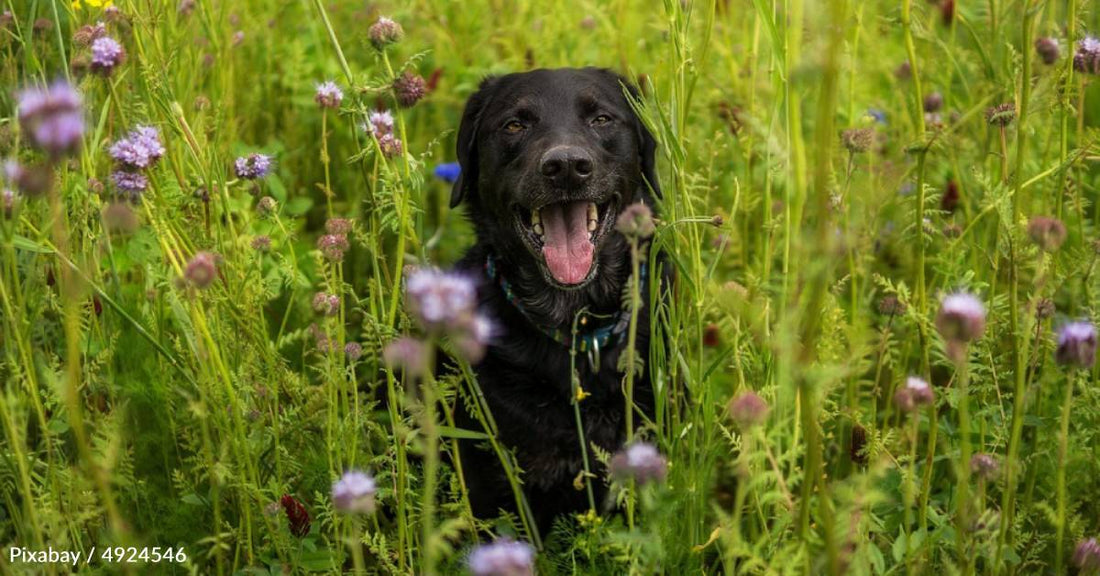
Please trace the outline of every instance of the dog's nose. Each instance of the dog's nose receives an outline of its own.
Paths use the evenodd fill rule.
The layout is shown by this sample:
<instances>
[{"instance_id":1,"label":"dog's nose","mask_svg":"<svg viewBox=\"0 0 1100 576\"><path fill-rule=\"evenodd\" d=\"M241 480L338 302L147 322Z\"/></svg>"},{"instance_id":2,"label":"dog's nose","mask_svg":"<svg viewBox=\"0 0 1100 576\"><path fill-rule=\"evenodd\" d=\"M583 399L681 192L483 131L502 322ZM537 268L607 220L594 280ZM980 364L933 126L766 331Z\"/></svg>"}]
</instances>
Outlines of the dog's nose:
<instances>
[{"instance_id":1,"label":"dog's nose","mask_svg":"<svg viewBox=\"0 0 1100 576\"><path fill-rule=\"evenodd\" d=\"M557 146L547 151L542 157L540 163L540 172L556 186L574 186L582 184L591 176L593 169L593 162L589 153L581 147L573 146Z\"/></svg>"}]
</instances>

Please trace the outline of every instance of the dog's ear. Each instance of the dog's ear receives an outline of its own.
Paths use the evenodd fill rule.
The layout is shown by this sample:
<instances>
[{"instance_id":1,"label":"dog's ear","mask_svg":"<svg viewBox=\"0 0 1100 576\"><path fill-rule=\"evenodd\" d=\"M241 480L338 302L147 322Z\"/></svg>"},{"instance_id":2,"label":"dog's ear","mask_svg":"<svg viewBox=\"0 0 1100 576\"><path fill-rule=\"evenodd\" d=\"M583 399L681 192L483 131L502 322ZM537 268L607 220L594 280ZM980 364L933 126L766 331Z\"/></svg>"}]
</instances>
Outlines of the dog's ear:
<instances>
[{"instance_id":1,"label":"dog's ear","mask_svg":"<svg viewBox=\"0 0 1100 576\"><path fill-rule=\"evenodd\" d=\"M620 81L627 91L632 102L628 102L632 109L639 142L639 151L642 176L657 198L663 198L657 174L656 161L656 151L657 145L656 140L633 108L633 103L639 103L643 100L638 86L619 75Z\"/></svg>"},{"instance_id":2,"label":"dog's ear","mask_svg":"<svg viewBox=\"0 0 1100 576\"><path fill-rule=\"evenodd\" d=\"M478 172L477 135L482 113L486 103L490 101L498 83L498 78L490 76L484 79L479 86L478 91L471 95L466 104L457 136L456 153L461 169L458 177L453 186L450 202L450 207L455 208L467 197L471 195L476 189L478 181Z\"/></svg>"}]
</instances>

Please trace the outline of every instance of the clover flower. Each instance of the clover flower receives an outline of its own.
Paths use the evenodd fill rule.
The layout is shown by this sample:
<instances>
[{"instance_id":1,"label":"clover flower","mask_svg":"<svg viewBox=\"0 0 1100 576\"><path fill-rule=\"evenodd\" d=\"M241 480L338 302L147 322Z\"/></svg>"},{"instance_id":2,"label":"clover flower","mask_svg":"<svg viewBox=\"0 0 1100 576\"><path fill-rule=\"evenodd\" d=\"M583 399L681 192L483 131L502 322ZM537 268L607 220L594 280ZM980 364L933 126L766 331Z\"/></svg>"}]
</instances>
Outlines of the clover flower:
<instances>
[{"instance_id":1,"label":"clover flower","mask_svg":"<svg viewBox=\"0 0 1100 576\"><path fill-rule=\"evenodd\" d=\"M489 544L478 546L470 555L467 560L467 565L473 576L533 576L535 552L532 546L526 543L508 539L501 539Z\"/></svg>"},{"instance_id":2,"label":"clover flower","mask_svg":"<svg viewBox=\"0 0 1100 576\"><path fill-rule=\"evenodd\" d=\"M91 45L91 60L90 64L92 71L105 76L109 75L112 71L122 63L125 57L125 52L121 44L116 40L108 36L104 36L94 40Z\"/></svg>"},{"instance_id":3,"label":"clover flower","mask_svg":"<svg viewBox=\"0 0 1100 576\"><path fill-rule=\"evenodd\" d=\"M762 424L768 419L769 407L765 400L753 391L746 391L731 400L727 407L727 411L732 421L742 430L746 430Z\"/></svg>"},{"instance_id":4,"label":"clover flower","mask_svg":"<svg viewBox=\"0 0 1100 576\"><path fill-rule=\"evenodd\" d=\"M652 444L644 442L636 442L616 453L610 461L609 468L611 476L619 480L631 479L640 484L645 484L655 481L663 481L667 475L667 461Z\"/></svg>"},{"instance_id":5,"label":"clover flower","mask_svg":"<svg viewBox=\"0 0 1100 576\"><path fill-rule=\"evenodd\" d=\"M247 156L236 158L234 166L237 177L242 179L253 180L264 178L270 173L273 163L271 157L268 155L256 153L252 153Z\"/></svg>"},{"instance_id":6,"label":"clover flower","mask_svg":"<svg viewBox=\"0 0 1100 576\"><path fill-rule=\"evenodd\" d=\"M651 210L642 202L637 202L625 208L618 217L615 226L616 230L628 238L641 239L645 239L651 236L655 230L655 225L653 221Z\"/></svg>"},{"instance_id":7,"label":"clover flower","mask_svg":"<svg viewBox=\"0 0 1100 576\"><path fill-rule=\"evenodd\" d=\"M1030 220L1027 230L1030 238L1040 249L1046 252L1051 252L1055 251L1064 243L1067 233L1065 225L1059 219L1043 216L1037 216Z\"/></svg>"},{"instance_id":8,"label":"clover flower","mask_svg":"<svg viewBox=\"0 0 1100 576\"><path fill-rule=\"evenodd\" d=\"M376 482L369 474L355 470L349 470L338 480L332 486L332 498L334 506L338 511L348 514L366 514L373 513L375 509Z\"/></svg>"},{"instance_id":9,"label":"clover flower","mask_svg":"<svg viewBox=\"0 0 1100 576\"><path fill-rule=\"evenodd\" d=\"M208 287L214 280L217 276L217 259L214 254L207 252L197 252L187 264L184 273L184 278L187 284L196 288L202 289Z\"/></svg>"},{"instance_id":10,"label":"clover flower","mask_svg":"<svg viewBox=\"0 0 1100 576\"><path fill-rule=\"evenodd\" d=\"M339 107L343 99L344 95L338 85L331 81L326 81L316 86L315 100L320 107L334 109Z\"/></svg>"},{"instance_id":11,"label":"clover flower","mask_svg":"<svg viewBox=\"0 0 1100 576\"><path fill-rule=\"evenodd\" d=\"M134 170L146 169L154 165L167 152L161 142L159 132L155 127L139 125L123 138L115 142L109 149L109 154L119 164L129 169Z\"/></svg>"},{"instance_id":12,"label":"clover flower","mask_svg":"<svg viewBox=\"0 0 1100 576\"><path fill-rule=\"evenodd\" d=\"M81 94L63 79L45 88L31 88L19 93L18 118L23 131L28 134L32 144L55 158L74 151L79 147L85 130Z\"/></svg>"},{"instance_id":13,"label":"clover flower","mask_svg":"<svg viewBox=\"0 0 1100 576\"><path fill-rule=\"evenodd\" d=\"M1055 357L1058 363L1067 366L1083 368L1090 368L1095 360L1097 345L1097 333L1093 324L1085 321L1069 322L1058 333Z\"/></svg>"},{"instance_id":14,"label":"clover flower","mask_svg":"<svg viewBox=\"0 0 1100 576\"><path fill-rule=\"evenodd\" d=\"M1043 37L1036 40L1034 45L1036 52L1039 56L1042 62L1047 65L1052 65L1059 59L1061 50L1058 41L1052 38L1047 37Z\"/></svg>"},{"instance_id":15,"label":"clover flower","mask_svg":"<svg viewBox=\"0 0 1100 576\"><path fill-rule=\"evenodd\" d=\"M381 50L387 46L399 41L403 35L403 29L397 22L387 17L381 17L368 29L368 37L371 43L376 49Z\"/></svg>"},{"instance_id":16,"label":"clover flower","mask_svg":"<svg viewBox=\"0 0 1100 576\"><path fill-rule=\"evenodd\" d=\"M423 77L410 71L406 71L394 80L392 87L398 105L404 108L409 108L413 106L426 95L427 91L426 83Z\"/></svg>"},{"instance_id":17,"label":"clover flower","mask_svg":"<svg viewBox=\"0 0 1100 576\"><path fill-rule=\"evenodd\" d=\"M299 537L303 537L309 533L311 525L311 520L307 510L302 503L289 494L284 494L280 500L280 504L283 509L288 520L290 530L293 535Z\"/></svg>"}]
</instances>

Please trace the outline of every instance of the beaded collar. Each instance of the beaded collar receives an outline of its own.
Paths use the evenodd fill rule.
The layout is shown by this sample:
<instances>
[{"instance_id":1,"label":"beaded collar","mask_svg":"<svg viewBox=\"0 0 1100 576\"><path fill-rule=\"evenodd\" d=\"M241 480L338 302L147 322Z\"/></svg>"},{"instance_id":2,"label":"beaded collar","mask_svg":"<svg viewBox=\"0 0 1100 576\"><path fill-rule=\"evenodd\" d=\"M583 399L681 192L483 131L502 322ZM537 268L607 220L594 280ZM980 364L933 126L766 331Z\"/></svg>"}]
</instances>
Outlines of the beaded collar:
<instances>
[{"instance_id":1,"label":"beaded collar","mask_svg":"<svg viewBox=\"0 0 1100 576\"><path fill-rule=\"evenodd\" d=\"M587 353L593 361L594 366L598 366L598 358L600 350L613 346L629 327L630 317L629 311L621 309L610 317L610 321L599 326L590 327L594 320L607 317L583 312L575 324L579 325L575 333L556 327L549 327L536 322L527 311L515 295L509 282L500 272L493 255L489 254L486 259L484 269L488 277L496 281L508 302L513 306L533 325L542 333L564 347ZM642 282L645 283L647 264L643 259L639 269Z\"/></svg>"}]
</instances>

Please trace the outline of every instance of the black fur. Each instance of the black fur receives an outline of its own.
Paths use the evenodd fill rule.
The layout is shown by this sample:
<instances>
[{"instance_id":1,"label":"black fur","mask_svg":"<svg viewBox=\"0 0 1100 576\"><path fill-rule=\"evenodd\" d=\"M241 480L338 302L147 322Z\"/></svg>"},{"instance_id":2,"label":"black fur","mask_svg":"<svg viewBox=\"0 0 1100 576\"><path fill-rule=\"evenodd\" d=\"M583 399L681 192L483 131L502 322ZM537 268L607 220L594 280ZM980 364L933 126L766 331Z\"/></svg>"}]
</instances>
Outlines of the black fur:
<instances>
[{"instance_id":1,"label":"black fur","mask_svg":"<svg viewBox=\"0 0 1100 576\"><path fill-rule=\"evenodd\" d=\"M497 325L493 344L474 370L497 424L501 441L515 451L522 469L525 491L541 531L545 532L557 515L588 508L586 493L573 488L582 463L571 398L569 348L545 335L536 325L568 330L577 312L585 307L594 314L616 315L623 307L622 294L631 270L628 243L614 228L616 214L638 200L653 206L651 191L659 192L654 163L655 141L633 112L623 88L635 93L618 75L600 68L544 70L488 78L468 101L458 135L457 151L463 174L453 187L452 207L464 203L477 235L477 242L456 267L480 279L480 307ZM585 200L609 206L596 237L594 271L582 286L562 286L548 273L539 253L525 240L519 214L552 201ZM576 361L583 388L592 395L579 404L587 440L612 453L623 444L625 409L618 361L627 344L624 332L609 349L602 350L598 373L580 353ZM494 518L501 509L515 512L515 501L495 454L480 443L466 441L461 444L461 457L475 515ZM563 145L582 148L592 159L592 173L583 184L555 182L539 171L539 162L548 149ZM648 366L649 334L648 303L642 303L636 347L642 366ZM652 414L653 398L648 374L635 379L635 401L644 414ZM491 254L512 288L519 307L507 299L499 283L486 275L484 263ZM599 506L605 494L602 468L590 454ZM479 430L480 426L460 407L455 414L460 427ZM522 130L504 128L512 119L522 123Z\"/></svg>"}]
</instances>

